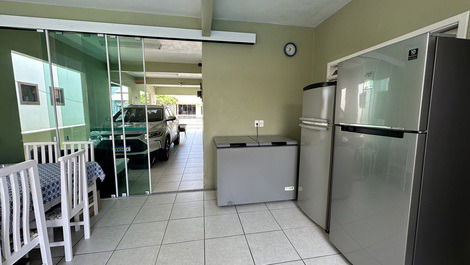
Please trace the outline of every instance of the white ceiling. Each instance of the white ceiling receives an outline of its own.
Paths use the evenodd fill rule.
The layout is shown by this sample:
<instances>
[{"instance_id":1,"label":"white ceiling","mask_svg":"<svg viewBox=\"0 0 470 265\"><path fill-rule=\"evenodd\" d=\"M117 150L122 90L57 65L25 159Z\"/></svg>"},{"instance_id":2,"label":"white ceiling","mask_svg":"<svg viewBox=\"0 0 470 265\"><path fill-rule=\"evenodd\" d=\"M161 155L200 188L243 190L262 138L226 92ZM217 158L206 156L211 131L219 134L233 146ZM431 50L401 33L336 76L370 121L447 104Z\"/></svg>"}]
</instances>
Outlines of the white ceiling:
<instances>
[{"instance_id":1,"label":"white ceiling","mask_svg":"<svg viewBox=\"0 0 470 265\"><path fill-rule=\"evenodd\" d=\"M178 63L198 63L202 62L202 43L194 41L184 41L156 39L144 39L145 49L145 57L146 61L155 62Z\"/></svg>"},{"instance_id":2,"label":"white ceiling","mask_svg":"<svg viewBox=\"0 0 470 265\"><path fill-rule=\"evenodd\" d=\"M278 24L314 27L333 14L352 0L214 0L214 18L219 19ZM194 17L200 17L201 2L198 0L90 0L12 0L18 2L26 2L57 5L64 6L85 7L90 8L160 14Z\"/></svg>"}]
</instances>

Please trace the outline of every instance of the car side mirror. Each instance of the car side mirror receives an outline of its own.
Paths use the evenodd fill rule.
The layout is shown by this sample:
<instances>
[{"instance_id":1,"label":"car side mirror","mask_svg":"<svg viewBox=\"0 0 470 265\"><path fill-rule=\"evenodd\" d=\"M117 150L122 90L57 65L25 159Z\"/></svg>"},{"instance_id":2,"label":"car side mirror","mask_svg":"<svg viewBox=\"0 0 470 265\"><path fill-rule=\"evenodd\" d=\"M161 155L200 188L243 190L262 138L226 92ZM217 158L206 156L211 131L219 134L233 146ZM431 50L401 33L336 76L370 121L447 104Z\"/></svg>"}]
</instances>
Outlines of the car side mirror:
<instances>
[{"instance_id":1,"label":"car side mirror","mask_svg":"<svg viewBox=\"0 0 470 265\"><path fill-rule=\"evenodd\" d=\"M176 120L176 117L174 116L170 116L165 120L168 121L172 121Z\"/></svg>"}]
</instances>

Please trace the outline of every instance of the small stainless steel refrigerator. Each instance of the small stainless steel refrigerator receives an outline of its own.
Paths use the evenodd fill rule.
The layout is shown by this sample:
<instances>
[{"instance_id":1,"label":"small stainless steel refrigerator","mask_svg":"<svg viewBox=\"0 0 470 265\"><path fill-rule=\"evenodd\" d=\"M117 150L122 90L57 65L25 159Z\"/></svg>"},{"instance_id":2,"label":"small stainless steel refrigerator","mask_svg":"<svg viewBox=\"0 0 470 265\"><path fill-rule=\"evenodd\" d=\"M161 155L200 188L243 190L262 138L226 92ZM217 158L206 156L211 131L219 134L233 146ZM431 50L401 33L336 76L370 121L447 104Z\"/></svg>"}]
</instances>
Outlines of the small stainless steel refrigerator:
<instances>
[{"instance_id":1,"label":"small stainless steel refrigerator","mask_svg":"<svg viewBox=\"0 0 470 265\"><path fill-rule=\"evenodd\" d=\"M382 48L348 60L339 65L335 115L335 124L330 239L353 265L447 265L468 264L470 259L470 159L468 154L470 149L469 133L470 129L470 41L442 36L434 36L426 34Z\"/></svg>"},{"instance_id":2,"label":"small stainless steel refrigerator","mask_svg":"<svg viewBox=\"0 0 470 265\"><path fill-rule=\"evenodd\" d=\"M301 128L301 140L299 169L298 205L307 216L324 229L328 230L328 220L330 181L330 169L333 123L334 99L336 82L328 82L326 83L319 83L310 85L304 88L302 114L299 124Z\"/></svg>"}]
</instances>

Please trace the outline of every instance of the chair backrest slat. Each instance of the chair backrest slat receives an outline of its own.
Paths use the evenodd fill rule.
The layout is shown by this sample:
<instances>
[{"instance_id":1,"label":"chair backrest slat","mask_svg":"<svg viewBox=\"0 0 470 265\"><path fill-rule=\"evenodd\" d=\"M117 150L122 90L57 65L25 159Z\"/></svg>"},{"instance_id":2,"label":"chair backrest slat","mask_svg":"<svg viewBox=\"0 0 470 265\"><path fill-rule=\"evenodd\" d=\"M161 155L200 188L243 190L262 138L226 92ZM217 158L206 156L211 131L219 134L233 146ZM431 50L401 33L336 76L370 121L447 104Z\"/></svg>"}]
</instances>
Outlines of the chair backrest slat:
<instances>
[{"instance_id":1,"label":"chair backrest slat","mask_svg":"<svg viewBox=\"0 0 470 265\"><path fill-rule=\"evenodd\" d=\"M85 152L85 156L86 162L93 161L94 161L95 158L94 153L94 143L91 141L69 141L67 142L63 142L63 144L64 154L67 155L75 152L84 150Z\"/></svg>"},{"instance_id":2,"label":"chair backrest slat","mask_svg":"<svg viewBox=\"0 0 470 265\"><path fill-rule=\"evenodd\" d=\"M21 185L22 189L22 199L23 209L22 214L23 214L22 218L23 236L24 243L27 244L30 242L30 230L29 226L30 220L29 214L30 210L30 186L27 177L27 175L24 170L20 172Z\"/></svg>"},{"instance_id":3,"label":"chair backrest slat","mask_svg":"<svg viewBox=\"0 0 470 265\"><path fill-rule=\"evenodd\" d=\"M87 187L86 165L85 150L82 150L59 158L61 169L61 181L62 201L62 205L67 205L67 207L62 207L62 215L71 218L73 214L84 208L84 196L88 196L86 191Z\"/></svg>"},{"instance_id":4,"label":"chair backrest slat","mask_svg":"<svg viewBox=\"0 0 470 265\"><path fill-rule=\"evenodd\" d=\"M15 264L18 260L32 249L39 244L41 245L42 253L44 253L43 260L46 264L51 264L49 241L47 237L42 196L37 167L37 162L31 160L0 169L0 199L1 213L0 264ZM39 240L32 240L29 225L30 221L31 201L33 202L34 217L38 233ZM12 242L13 248L10 245ZM11 194L9 192L10 188Z\"/></svg>"},{"instance_id":5,"label":"chair backrest slat","mask_svg":"<svg viewBox=\"0 0 470 265\"><path fill-rule=\"evenodd\" d=\"M10 241L10 202L7 183L7 177L0 177L0 194L1 198L0 199L2 214L2 218L1 222L2 226L1 233L2 244L3 256L6 260L11 256Z\"/></svg>"},{"instance_id":6,"label":"chair backrest slat","mask_svg":"<svg viewBox=\"0 0 470 265\"><path fill-rule=\"evenodd\" d=\"M13 247L15 252L19 251L21 245L20 226L21 226L20 217L21 208L20 203L20 190L18 182L18 178L17 173L11 173L9 177L10 181L10 185L12 193L13 215L12 233L13 237Z\"/></svg>"},{"instance_id":7,"label":"chair backrest slat","mask_svg":"<svg viewBox=\"0 0 470 265\"><path fill-rule=\"evenodd\" d=\"M56 142L30 142L28 143L24 143L25 160L28 160L32 159L41 164L48 163L56 163L58 156L58 150Z\"/></svg>"}]
</instances>

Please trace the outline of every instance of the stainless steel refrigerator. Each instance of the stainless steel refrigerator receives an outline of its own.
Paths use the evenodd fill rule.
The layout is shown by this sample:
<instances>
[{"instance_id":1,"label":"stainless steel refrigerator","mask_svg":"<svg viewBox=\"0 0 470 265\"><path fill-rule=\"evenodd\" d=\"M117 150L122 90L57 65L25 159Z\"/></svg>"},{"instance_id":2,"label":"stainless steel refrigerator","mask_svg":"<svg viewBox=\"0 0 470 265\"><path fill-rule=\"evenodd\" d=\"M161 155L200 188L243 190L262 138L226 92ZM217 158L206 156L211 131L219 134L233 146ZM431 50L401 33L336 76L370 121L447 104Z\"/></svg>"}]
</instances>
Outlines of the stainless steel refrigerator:
<instances>
[{"instance_id":1,"label":"stainless steel refrigerator","mask_svg":"<svg viewBox=\"0 0 470 265\"><path fill-rule=\"evenodd\" d=\"M319 83L310 85L304 88L302 114L299 124L301 128L301 141L299 167L298 205L303 211L308 216L316 223L323 228L328 230L328 221L330 177L331 146L332 142L334 99L336 82L328 82L326 83Z\"/></svg>"},{"instance_id":2,"label":"stainless steel refrigerator","mask_svg":"<svg viewBox=\"0 0 470 265\"><path fill-rule=\"evenodd\" d=\"M470 41L426 34L347 60L339 65L336 97L335 120L330 237L335 246L355 265L449 265L468 264L470 259L470 148L469 134L470 130Z\"/></svg>"}]
</instances>

